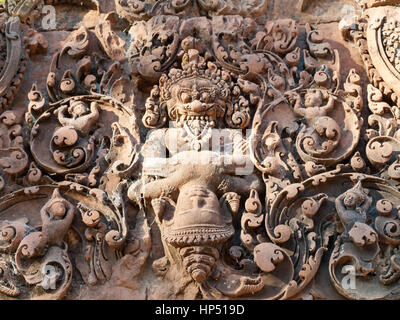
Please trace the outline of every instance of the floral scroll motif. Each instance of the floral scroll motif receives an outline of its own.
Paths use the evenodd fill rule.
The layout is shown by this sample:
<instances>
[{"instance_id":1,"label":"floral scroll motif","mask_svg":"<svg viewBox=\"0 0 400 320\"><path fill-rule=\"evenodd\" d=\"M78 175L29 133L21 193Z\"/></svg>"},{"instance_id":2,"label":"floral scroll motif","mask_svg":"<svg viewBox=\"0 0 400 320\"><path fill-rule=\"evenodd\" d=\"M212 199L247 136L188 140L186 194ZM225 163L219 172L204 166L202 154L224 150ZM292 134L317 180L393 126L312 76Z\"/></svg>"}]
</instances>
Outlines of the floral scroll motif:
<instances>
[{"instance_id":1,"label":"floral scroll motif","mask_svg":"<svg viewBox=\"0 0 400 320\"><path fill-rule=\"evenodd\" d=\"M366 85L355 69L340 70L340 54L314 26L298 24L292 19L266 20L267 1L217 1L199 0L171 1L117 0L109 4L116 12L101 13L99 23L92 29L82 25L69 33L53 56L44 82L32 83L23 112L12 104L21 82L29 55L43 53L48 46L43 35L34 30L35 22L43 5L64 1L6 2L0 26L0 299L58 299L74 297L81 293L110 298L118 291L129 297L148 297L150 287L156 282L160 296L169 299L299 299L312 297L358 299L399 299L398 282L400 278L399 184L400 176L398 13L397 1L357 1L364 9L354 24L341 26L343 35L359 47L370 83ZM101 12L102 1L74 1L76 5L88 5ZM355 290L344 285L348 276L353 276Z\"/></svg>"}]
</instances>

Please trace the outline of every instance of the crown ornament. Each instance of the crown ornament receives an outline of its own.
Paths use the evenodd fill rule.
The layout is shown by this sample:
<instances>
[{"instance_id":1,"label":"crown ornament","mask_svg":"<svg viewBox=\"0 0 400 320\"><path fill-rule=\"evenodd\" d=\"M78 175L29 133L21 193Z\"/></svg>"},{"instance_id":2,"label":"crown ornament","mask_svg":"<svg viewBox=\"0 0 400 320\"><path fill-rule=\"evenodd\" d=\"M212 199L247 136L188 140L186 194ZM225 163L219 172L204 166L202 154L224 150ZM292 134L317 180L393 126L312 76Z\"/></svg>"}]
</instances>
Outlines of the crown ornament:
<instances>
[{"instance_id":1,"label":"crown ornament","mask_svg":"<svg viewBox=\"0 0 400 320\"><path fill-rule=\"evenodd\" d=\"M178 85L181 88L190 86L190 93L193 100L199 100L200 91L206 86L209 95L207 103L214 104L225 117L225 124L232 128L243 128L247 126L250 120L249 109L249 103L246 103L246 98L241 95L241 90L229 73L218 66L201 55L198 50L189 48L183 52L181 63L181 68L172 68L168 73L161 76L158 85L154 86L146 103L146 112L143 118L144 125L149 128L159 128L164 126L168 118L174 121L177 120L176 112L174 102L179 103L173 95L173 88Z\"/></svg>"},{"instance_id":2,"label":"crown ornament","mask_svg":"<svg viewBox=\"0 0 400 320\"><path fill-rule=\"evenodd\" d=\"M163 74L160 79L160 87L162 91L162 97L167 100L170 99L168 93L170 88L174 85L185 79L198 78L202 78L208 80L227 96L229 95L230 87L232 80L228 73L218 68L217 65L209 61L207 62L205 58L201 56L198 50L194 49L188 49L183 55L181 65L183 69L172 68L168 74L169 75Z\"/></svg>"}]
</instances>

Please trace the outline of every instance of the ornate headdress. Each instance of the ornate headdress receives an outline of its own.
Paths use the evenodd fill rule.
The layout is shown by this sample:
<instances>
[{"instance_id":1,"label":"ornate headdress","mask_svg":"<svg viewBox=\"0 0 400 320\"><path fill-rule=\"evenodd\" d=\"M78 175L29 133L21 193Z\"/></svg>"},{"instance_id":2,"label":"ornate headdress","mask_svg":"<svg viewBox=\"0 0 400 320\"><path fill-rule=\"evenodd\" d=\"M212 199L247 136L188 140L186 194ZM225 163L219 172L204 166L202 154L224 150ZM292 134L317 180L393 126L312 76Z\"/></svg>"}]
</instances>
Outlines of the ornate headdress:
<instances>
[{"instance_id":1,"label":"ornate headdress","mask_svg":"<svg viewBox=\"0 0 400 320\"><path fill-rule=\"evenodd\" d=\"M181 69L172 68L167 75L163 74L159 81L159 85L154 86L146 103L146 112L143 118L144 125L149 128L159 128L165 125L167 118L167 111L170 119L176 120L173 106L169 111L167 107L167 102L173 98L171 94L171 88L175 85L185 80L203 79L207 80L214 89L212 91L214 99L218 99L225 113L225 121L231 128L243 128L247 126L250 119L248 107L248 103L242 103L247 100L240 95L240 88L233 82L229 73L220 69L217 65L207 60L199 54L198 50L190 49L183 54L181 65Z\"/></svg>"},{"instance_id":2,"label":"ornate headdress","mask_svg":"<svg viewBox=\"0 0 400 320\"><path fill-rule=\"evenodd\" d=\"M170 100L170 88L177 83L185 79L196 78L201 78L209 80L214 86L218 87L221 97L228 98L230 94L230 90L231 78L227 72L220 70L213 62L206 62L204 57L200 56L198 51L194 49L190 49L183 55L182 62L182 69L171 69L168 75L162 75L159 81L159 86L161 90L161 99L166 100Z\"/></svg>"}]
</instances>

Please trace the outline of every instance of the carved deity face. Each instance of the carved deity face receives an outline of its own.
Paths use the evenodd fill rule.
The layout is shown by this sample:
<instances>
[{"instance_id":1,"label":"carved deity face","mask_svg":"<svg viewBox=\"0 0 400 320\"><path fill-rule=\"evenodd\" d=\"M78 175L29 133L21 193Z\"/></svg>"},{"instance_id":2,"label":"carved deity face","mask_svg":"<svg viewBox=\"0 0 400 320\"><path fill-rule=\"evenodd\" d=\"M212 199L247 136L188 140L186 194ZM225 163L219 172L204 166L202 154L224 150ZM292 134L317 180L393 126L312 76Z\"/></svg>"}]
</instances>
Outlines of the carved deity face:
<instances>
[{"instance_id":1,"label":"carved deity face","mask_svg":"<svg viewBox=\"0 0 400 320\"><path fill-rule=\"evenodd\" d=\"M63 201L57 201L52 204L51 205L47 210L50 216L50 218L57 220L58 220L62 219L67 211L67 207L65 205Z\"/></svg>"},{"instance_id":2,"label":"carved deity face","mask_svg":"<svg viewBox=\"0 0 400 320\"><path fill-rule=\"evenodd\" d=\"M186 124L194 131L198 131L206 126L211 127L215 127L218 119L224 116L225 108L225 102L218 97L220 89L209 80L202 78L188 78L180 81L171 87L171 98L167 103L168 111L172 120L177 122L178 126L182 126Z\"/></svg>"},{"instance_id":3,"label":"carved deity face","mask_svg":"<svg viewBox=\"0 0 400 320\"><path fill-rule=\"evenodd\" d=\"M358 206L362 204L364 200L362 196L358 193L353 191L348 191L343 201L346 208L349 209L354 209Z\"/></svg>"},{"instance_id":4,"label":"carved deity face","mask_svg":"<svg viewBox=\"0 0 400 320\"><path fill-rule=\"evenodd\" d=\"M79 117L87 113L89 110L85 103L81 101L77 101L79 102L72 102L71 105L68 110L71 115L75 118Z\"/></svg>"},{"instance_id":5,"label":"carved deity face","mask_svg":"<svg viewBox=\"0 0 400 320\"><path fill-rule=\"evenodd\" d=\"M318 107L322 106L323 100L322 94L320 91L316 90L310 90L312 91L308 91L305 96L305 100L304 104L306 108L317 107Z\"/></svg>"}]
</instances>

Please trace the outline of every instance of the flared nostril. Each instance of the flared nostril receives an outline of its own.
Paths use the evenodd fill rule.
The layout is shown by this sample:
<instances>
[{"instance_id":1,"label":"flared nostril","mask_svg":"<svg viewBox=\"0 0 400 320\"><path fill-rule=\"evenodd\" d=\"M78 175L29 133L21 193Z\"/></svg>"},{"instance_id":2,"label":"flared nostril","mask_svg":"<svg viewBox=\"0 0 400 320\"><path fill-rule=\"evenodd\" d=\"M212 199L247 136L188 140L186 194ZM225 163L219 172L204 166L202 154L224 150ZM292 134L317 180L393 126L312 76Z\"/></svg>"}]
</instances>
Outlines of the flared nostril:
<instances>
[{"instance_id":1,"label":"flared nostril","mask_svg":"<svg viewBox=\"0 0 400 320\"><path fill-rule=\"evenodd\" d=\"M197 269L194 271L193 271L191 275L194 280L198 283L201 283L205 281L207 277L207 274L203 270Z\"/></svg>"},{"instance_id":2,"label":"flared nostril","mask_svg":"<svg viewBox=\"0 0 400 320\"><path fill-rule=\"evenodd\" d=\"M196 100L192 102L191 106L191 110L196 113L202 112L203 110L203 105L200 101Z\"/></svg>"}]
</instances>

